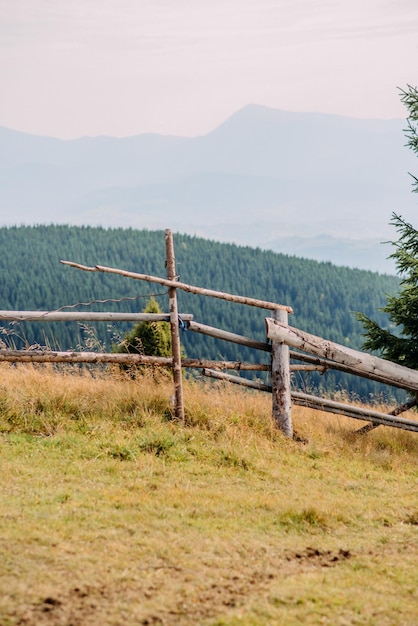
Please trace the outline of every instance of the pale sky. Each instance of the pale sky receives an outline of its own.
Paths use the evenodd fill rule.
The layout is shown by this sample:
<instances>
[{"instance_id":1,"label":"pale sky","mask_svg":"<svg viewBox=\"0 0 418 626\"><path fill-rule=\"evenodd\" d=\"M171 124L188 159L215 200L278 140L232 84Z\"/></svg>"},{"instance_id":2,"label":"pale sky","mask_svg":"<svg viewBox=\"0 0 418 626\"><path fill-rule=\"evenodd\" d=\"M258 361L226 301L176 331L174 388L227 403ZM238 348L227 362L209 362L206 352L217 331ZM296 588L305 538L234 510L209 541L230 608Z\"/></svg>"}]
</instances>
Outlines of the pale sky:
<instances>
[{"instance_id":1,"label":"pale sky","mask_svg":"<svg viewBox=\"0 0 418 626\"><path fill-rule=\"evenodd\" d=\"M0 126L37 134L66 138L94 135L127 136L147 132L193 136L208 132L246 104L256 103L283 110L331 113L364 118L405 118L406 112L399 99L398 87L418 84L418 0L0 0Z\"/></svg>"}]
</instances>

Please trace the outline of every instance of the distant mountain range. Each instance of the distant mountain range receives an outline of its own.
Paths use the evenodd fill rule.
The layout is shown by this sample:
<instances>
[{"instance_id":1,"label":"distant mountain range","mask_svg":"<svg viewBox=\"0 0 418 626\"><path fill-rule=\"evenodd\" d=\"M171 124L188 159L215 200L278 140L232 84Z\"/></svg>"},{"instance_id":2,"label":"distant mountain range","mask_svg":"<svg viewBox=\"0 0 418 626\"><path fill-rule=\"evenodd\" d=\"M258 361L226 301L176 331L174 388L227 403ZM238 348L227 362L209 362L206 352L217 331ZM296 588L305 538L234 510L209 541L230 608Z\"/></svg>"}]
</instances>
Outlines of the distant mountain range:
<instances>
[{"instance_id":1,"label":"distant mountain range","mask_svg":"<svg viewBox=\"0 0 418 626\"><path fill-rule=\"evenodd\" d=\"M411 181L408 172L416 172L416 158L405 145L404 120L362 120L323 114L285 112L249 104L207 135L189 138L145 134L126 138L97 137L66 140L35 136L0 127L0 225L45 224L99 225L155 229L167 228L224 242L232 242L349 266L394 273L393 263L386 260L392 249L379 243L397 237L389 223L393 210L414 223L418 198L411 193Z\"/></svg>"}]
</instances>

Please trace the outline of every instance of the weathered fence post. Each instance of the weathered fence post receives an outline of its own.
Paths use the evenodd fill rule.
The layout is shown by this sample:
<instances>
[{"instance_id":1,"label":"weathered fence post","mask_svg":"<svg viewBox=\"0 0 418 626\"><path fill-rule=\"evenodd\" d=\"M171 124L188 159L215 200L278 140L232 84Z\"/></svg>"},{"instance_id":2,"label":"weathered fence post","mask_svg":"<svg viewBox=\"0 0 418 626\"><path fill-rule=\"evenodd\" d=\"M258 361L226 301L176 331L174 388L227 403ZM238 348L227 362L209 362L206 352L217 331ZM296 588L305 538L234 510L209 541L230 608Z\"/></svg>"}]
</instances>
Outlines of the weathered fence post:
<instances>
[{"instance_id":1,"label":"weathered fence post","mask_svg":"<svg viewBox=\"0 0 418 626\"><path fill-rule=\"evenodd\" d=\"M273 418L278 426L286 436L293 438L293 430L291 412L290 368L289 347L284 343L272 340L272 347L271 375L272 393L272 412ZM286 310L281 309L277 309L272 312L272 318L284 324L288 325L288 314Z\"/></svg>"},{"instance_id":2,"label":"weathered fence post","mask_svg":"<svg viewBox=\"0 0 418 626\"><path fill-rule=\"evenodd\" d=\"M169 299L170 322L172 346L173 368L173 376L175 392L175 415L178 420L184 421L184 407L182 377L181 350L179 331L179 325L176 287L169 287L168 291ZM166 228L165 233L166 255L166 262L167 278L170 280L176 280L175 260L172 231Z\"/></svg>"}]
</instances>

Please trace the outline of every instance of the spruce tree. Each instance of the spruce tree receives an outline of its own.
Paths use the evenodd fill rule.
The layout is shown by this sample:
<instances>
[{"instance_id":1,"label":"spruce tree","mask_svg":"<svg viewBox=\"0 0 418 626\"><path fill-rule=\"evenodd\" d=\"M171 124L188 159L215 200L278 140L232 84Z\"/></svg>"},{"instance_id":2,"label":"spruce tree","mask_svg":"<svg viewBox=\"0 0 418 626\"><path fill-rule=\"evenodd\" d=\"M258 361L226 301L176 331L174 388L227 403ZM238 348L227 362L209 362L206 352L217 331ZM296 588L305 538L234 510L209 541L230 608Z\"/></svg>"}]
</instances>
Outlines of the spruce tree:
<instances>
[{"instance_id":1,"label":"spruce tree","mask_svg":"<svg viewBox=\"0 0 418 626\"><path fill-rule=\"evenodd\" d=\"M167 357L171 355L171 337L170 326L168 322L150 321L148 322L141 322L135 325L133 329L125 335L124 340L118 345L113 350L118 353L133 353L151 356ZM143 313L161 313L160 307L157 301L152 297L147 303Z\"/></svg>"},{"instance_id":2,"label":"spruce tree","mask_svg":"<svg viewBox=\"0 0 418 626\"><path fill-rule=\"evenodd\" d=\"M410 224L397 214L393 214L391 223L399 233L399 239L393 243L395 250L390 257L395 260L397 271L401 278L399 294L387 296L387 304L382 310L388 314L391 325L391 330L382 328L374 321L363 314L357 314L363 324L366 338L363 344L364 350L377 351L384 358L401 364L414 369L418 369L418 231ZM407 108L408 114L406 135L408 147L418 154L418 89L408 85L407 89L401 91L401 99ZM413 191L418 193L418 178L411 174L413 181Z\"/></svg>"}]
</instances>

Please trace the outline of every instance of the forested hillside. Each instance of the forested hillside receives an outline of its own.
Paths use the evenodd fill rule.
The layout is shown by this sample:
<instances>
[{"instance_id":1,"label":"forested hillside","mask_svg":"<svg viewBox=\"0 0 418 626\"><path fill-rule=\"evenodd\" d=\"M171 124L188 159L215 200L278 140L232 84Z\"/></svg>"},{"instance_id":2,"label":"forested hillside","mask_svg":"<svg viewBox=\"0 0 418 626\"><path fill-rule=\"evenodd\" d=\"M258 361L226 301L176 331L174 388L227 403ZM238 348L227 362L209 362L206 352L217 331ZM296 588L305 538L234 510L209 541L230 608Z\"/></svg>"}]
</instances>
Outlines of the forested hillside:
<instances>
[{"instance_id":1,"label":"forested hillside","mask_svg":"<svg viewBox=\"0 0 418 626\"><path fill-rule=\"evenodd\" d=\"M166 291L163 287L112 275L83 272L60 264L60 258L90 265L100 264L165 277L165 248L163 231L49 225L1 228L0 287L1 309L24 310L50 310L98 300L130 298L136 299L77 306L74 310L101 310L142 311L150 294L155 294L163 311L168 309ZM218 243L188 235L174 235L177 270L183 282L289 305L295 310L289 321L292 325L351 347L360 347L362 329L353 312L361 311L383 324L385 320L378 310L385 304L386 294L396 292L399 283L396 277L340 267L246 247ZM193 314L196 321L259 339L265 340L264 318L269 313L262 310L179 292L179 311ZM27 346L37 344L63 349L76 348L91 341L91 330L77 323L2 323L1 336L6 345ZM225 342L220 342L189 332L184 332L181 337L188 356L254 360L267 357ZM127 330L126 325L96 324L98 338L108 346ZM377 389L361 379L350 388L363 397ZM332 374L339 385L348 385L345 379Z\"/></svg>"}]
</instances>

